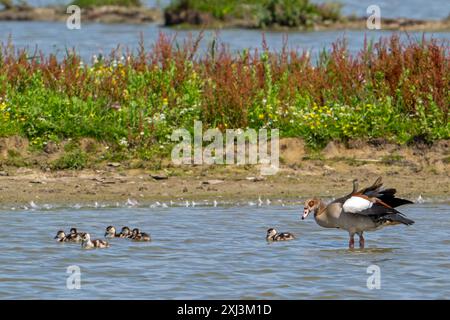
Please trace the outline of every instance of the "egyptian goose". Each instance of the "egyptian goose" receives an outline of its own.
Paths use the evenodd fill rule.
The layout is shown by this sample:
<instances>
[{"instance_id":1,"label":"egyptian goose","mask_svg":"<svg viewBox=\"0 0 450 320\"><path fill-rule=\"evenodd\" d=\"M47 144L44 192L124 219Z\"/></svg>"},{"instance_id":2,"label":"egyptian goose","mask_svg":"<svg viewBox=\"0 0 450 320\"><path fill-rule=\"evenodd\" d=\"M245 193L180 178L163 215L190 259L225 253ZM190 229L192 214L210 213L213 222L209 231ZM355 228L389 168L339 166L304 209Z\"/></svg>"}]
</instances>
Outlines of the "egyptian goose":
<instances>
[{"instance_id":1,"label":"egyptian goose","mask_svg":"<svg viewBox=\"0 0 450 320\"><path fill-rule=\"evenodd\" d=\"M284 241L291 240L295 239L295 237L292 233L286 232L278 233L276 229L272 228L271 228L267 230L266 239L268 241Z\"/></svg>"},{"instance_id":2,"label":"egyptian goose","mask_svg":"<svg viewBox=\"0 0 450 320\"><path fill-rule=\"evenodd\" d=\"M81 232L80 234L76 228L71 228L70 230L70 234L66 236L67 240L65 241L76 242L78 242L77 243L82 241L81 236Z\"/></svg>"},{"instance_id":3,"label":"egyptian goose","mask_svg":"<svg viewBox=\"0 0 450 320\"><path fill-rule=\"evenodd\" d=\"M151 236L144 232L142 232L137 228L136 228L134 229L133 230L130 238L135 241L151 241Z\"/></svg>"},{"instance_id":4,"label":"egyptian goose","mask_svg":"<svg viewBox=\"0 0 450 320\"><path fill-rule=\"evenodd\" d=\"M129 227L125 226L123 227L122 228L120 234L119 232L119 237L122 238L131 238L132 232L131 234L131 229Z\"/></svg>"},{"instance_id":5,"label":"egyptian goose","mask_svg":"<svg viewBox=\"0 0 450 320\"><path fill-rule=\"evenodd\" d=\"M121 236L121 234L120 233L116 233L116 230L114 226L108 226L105 231L104 237L105 236L107 238L120 238Z\"/></svg>"},{"instance_id":6,"label":"egyptian goose","mask_svg":"<svg viewBox=\"0 0 450 320\"><path fill-rule=\"evenodd\" d=\"M364 248L364 242L363 231L369 231L376 230L389 225L395 225L400 224L411 225L415 222L407 218L401 213L394 208L402 205L414 203L411 201L395 197L396 189L384 189L381 177L379 177L372 186L357 191L359 185L355 179L353 182L353 189L351 193L345 196L335 200L327 205L319 198L315 198L305 201L304 209L302 220L306 218L310 212L314 212L314 217L318 225L327 228L335 228L344 229L350 233L349 248L354 248L354 235L358 234L360 248Z\"/></svg>"},{"instance_id":7,"label":"egyptian goose","mask_svg":"<svg viewBox=\"0 0 450 320\"><path fill-rule=\"evenodd\" d=\"M91 240L90 235L89 233L82 233L81 235L82 241L81 246L83 249L102 248L107 248L109 247L109 243L106 241L97 239L95 240Z\"/></svg>"}]
</instances>

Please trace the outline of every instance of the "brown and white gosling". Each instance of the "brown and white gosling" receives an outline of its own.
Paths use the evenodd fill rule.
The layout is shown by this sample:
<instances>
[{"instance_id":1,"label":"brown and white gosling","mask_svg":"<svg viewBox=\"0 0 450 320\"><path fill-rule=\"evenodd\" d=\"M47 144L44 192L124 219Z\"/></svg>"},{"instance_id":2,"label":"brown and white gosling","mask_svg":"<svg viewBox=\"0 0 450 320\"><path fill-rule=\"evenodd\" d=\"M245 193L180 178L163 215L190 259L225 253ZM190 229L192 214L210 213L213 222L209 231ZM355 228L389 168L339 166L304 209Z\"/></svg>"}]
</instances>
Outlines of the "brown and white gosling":
<instances>
[{"instance_id":1,"label":"brown and white gosling","mask_svg":"<svg viewBox=\"0 0 450 320\"><path fill-rule=\"evenodd\" d=\"M82 234L78 232L76 228L71 228L70 231L69 235L66 236L68 242L74 242L78 243L82 241L81 235Z\"/></svg>"},{"instance_id":2,"label":"brown and white gosling","mask_svg":"<svg viewBox=\"0 0 450 320\"><path fill-rule=\"evenodd\" d=\"M55 240L56 238L57 242L67 242L68 240L66 235L64 231L63 230L59 230L54 238Z\"/></svg>"},{"instance_id":3,"label":"brown and white gosling","mask_svg":"<svg viewBox=\"0 0 450 320\"><path fill-rule=\"evenodd\" d=\"M67 236L63 230L59 230L54 238L55 240L56 238L58 242L73 242L77 243L81 242L81 237L80 233L78 233L76 228L71 228L70 232Z\"/></svg>"},{"instance_id":4,"label":"brown and white gosling","mask_svg":"<svg viewBox=\"0 0 450 320\"><path fill-rule=\"evenodd\" d=\"M120 233L117 233L115 227L113 226L108 226L106 229L104 236L107 238L130 238L132 234L130 228L126 226L125 226L122 228Z\"/></svg>"},{"instance_id":5,"label":"brown and white gosling","mask_svg":"<svg viewBox=\"0 0 450 320\"><path fill-rule=\"evenodd\" d=\"M131 229L129 227L125 226L124 227L123 226L119 235L120 238L131 238L132 234Z\"/></svg>"},{"instance_id":6,"label":"brown and white gosling","mask_svg":"<svg viewBox=\"0 0 450 320\"><path fill-rule=\"evenodd\" d=\"M80 236L82 237L82 242L81 247L84 249L103 248L107 248L109 247L109 243L106 241L98 239L94 240L91 240L90 235L89 233L84 233Z\"/></svg>"},{"instance_id":7,"label":"brown and white gosling","mask_svg":"<svg viewBox=\"0 0 450 320\"><path fill-rule=\"evenodd\" d=\"M104 237L105 236L107 238L121 238L121 233L116 233L116 230L114 226L108 226L105 231Z\"/></svg>"},{"instance_id":8,"label":"brown and white gosling","mask_svg":"<svg viewBox=\"0 0 450 320\"><path fill-rule=\"evenodd\" d=\"M272 228L271 228L267 230L266 240L269 241L284 241L291 240L295 239L295 236L291 233L288 232L278 233L276 229Z\"/></svg>"},{"instance_id":9,"label":"brown and white gosling","mask_svg":"<svg viewBox=\"0 0 450 320\"><path fill-rule=\"evenodd\" d=\"M144 232L139 232L141 231L137 228L133 229L133 230L130 238L135 241L149 241L151 240L151 236Z\"/></svg>"}]
</instances>

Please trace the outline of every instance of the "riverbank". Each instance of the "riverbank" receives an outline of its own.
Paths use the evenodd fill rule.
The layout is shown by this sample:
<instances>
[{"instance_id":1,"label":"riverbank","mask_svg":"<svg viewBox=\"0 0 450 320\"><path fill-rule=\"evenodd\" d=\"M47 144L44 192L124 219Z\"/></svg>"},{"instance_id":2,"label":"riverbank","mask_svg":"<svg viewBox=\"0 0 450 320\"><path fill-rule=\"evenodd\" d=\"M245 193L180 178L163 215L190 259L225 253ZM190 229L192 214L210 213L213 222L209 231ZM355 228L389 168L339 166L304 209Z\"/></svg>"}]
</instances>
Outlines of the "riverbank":
<instances>
[{"instance_id":1,"label":"riverbank","mask_svg":"<svg viewBox=\"0 0 450 320\"><path fill-rule=\"evenodd\" d=\"M308 151L302 139L291 138L280 140L280 154L281 167L278 173L272 176L260 176L258 166L175 166L167 159L157 171L151 164L140 163L139 167L135 167L133 161L119 163L104 161L91 168L82 170L51 170L45 167L44 155L33 155L36 165L27 167L15 167L4 163L0 168L0 204L13 206L34 204L87 205L102 204L109 205L137 203L144 205L160 202L173 202L183 204L186 200L212 204L214 200L220 203L244 201L251 201L257 203L260 197L265 203L268 198L274 205L278 200L289 201L301 201L308 197L316 196L331 198L345 194L351 190L352 180L357 177L362 185L369 184L379 176L383 176L386 186L397 188L400 196L415 200L419 198L443 201L449 201L450 187L450 140L440 141L430 146L419 144L407 147L375 141L368 143L355 141L346 146L336 142L330 143L319 153Z\"/></svg>"}]
</instances>

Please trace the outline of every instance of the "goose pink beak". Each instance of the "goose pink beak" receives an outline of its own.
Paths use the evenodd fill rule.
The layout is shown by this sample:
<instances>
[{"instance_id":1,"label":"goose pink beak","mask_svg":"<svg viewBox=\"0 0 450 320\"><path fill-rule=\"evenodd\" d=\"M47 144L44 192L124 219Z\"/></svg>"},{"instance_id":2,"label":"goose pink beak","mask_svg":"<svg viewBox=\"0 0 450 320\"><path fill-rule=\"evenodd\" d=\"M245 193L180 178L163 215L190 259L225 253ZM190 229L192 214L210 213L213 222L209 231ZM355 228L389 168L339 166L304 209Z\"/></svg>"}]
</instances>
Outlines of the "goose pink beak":
<instances>
[{"instance_id":1,"label":"goose pink beak","mask_svg":"<svg viewBox=\"0 0 450 320\"><path fill-rule=\"evenodd\" d=\"M311 211L307 208L304 208L304 210L303 214L301 218L302 220L306 219L310 212Z\"/></svg>"}]
</instances>

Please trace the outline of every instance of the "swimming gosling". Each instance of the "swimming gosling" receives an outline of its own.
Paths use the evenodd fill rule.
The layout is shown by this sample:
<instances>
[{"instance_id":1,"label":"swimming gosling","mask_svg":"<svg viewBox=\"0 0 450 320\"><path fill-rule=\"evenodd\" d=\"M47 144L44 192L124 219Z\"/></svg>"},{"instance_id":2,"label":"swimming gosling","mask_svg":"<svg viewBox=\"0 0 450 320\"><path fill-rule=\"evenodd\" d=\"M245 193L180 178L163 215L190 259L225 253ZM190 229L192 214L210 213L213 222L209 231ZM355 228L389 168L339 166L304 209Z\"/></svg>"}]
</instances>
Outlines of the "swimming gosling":
<instances>
[{"instance_id":1,"label":"swimming gosling","mask_svg":"<svg viewBox=\"0 0 450 320\"><path fill-rule=\"evenodd\" d=\"M57 242L66 242L68 241L65 233L63 230L59 230L54 238L55 240L56 238Z\"/></svg>"},{"instance_id":2,"label":"swimming gosling","mask_svg":"<svg viewBox=\"0 0 450 320\"><path fill-rule=\"evenodd\" d=\"M94 240L91 240L90 235L89 233L84 233L80 236L82 237L82 242L81 247L84 249L103 248L107 248L109 247L109 243L106 241L98 239Z\"/></svg>"},{"instance_id":3,"label":"swimming gosling","mask_svg":"<svg viewBox=\"0 0 450 320\"><path fill-rule=\"evenodd\" d=\"M71 228L70 230L70 234L65 237L67 237L67 241L71 242L75 242L78 243L82 241L81 235L82 234L78 232L76 228Z\"/></svg>"},{"instance_id":4,"label":"swimming gosling","mask_svg":"<svg viewBox=\"0 0 450 320\"><path fill-rule=\"evenodd\" d=\"M123 226L119 235L120 238L131 238L132 234L130 228L126 226L124 226L124 228Z\"/></svg>"},{"instance_id":5,"label":"swimming gosling","mask_svg":"<svg viewBox=\"0 0 450 320\"><path fill-rule=\"evenodd\" d=\"M114 226L108 226L105 231L104 237L105 236L107 238L121 238L121 233L116 233L116 230Z\"/></svg>"},{"instance_id":6,"label":"swimming gosling","mask_svg":"<svg viewBox=\"0 0 450 320\"><path fill-rule=\"evenodd\" d=\"M135 241L149 241L151 240L151 236L144 232L139 232L141 231L137 228L133 229L133 230L130 238Z\"/></svg>"},{"instance_id":7,"label":"swimming gosling","mask_svg":"<svg viewBox=\"0 0 450 320\"><path fill-rule=\"evenodd\" d=\"M269 241L284 241L291 240L295 239L295 236L291 233L287 232L279 233L273 228L271 228L267 230L266 240Z\"/></svg>"}]
</instances>

